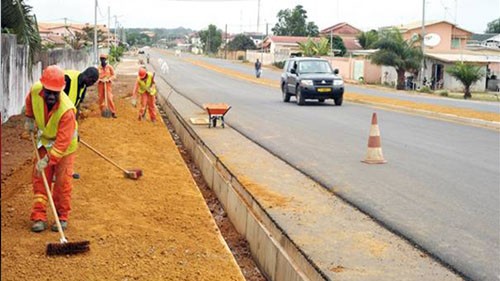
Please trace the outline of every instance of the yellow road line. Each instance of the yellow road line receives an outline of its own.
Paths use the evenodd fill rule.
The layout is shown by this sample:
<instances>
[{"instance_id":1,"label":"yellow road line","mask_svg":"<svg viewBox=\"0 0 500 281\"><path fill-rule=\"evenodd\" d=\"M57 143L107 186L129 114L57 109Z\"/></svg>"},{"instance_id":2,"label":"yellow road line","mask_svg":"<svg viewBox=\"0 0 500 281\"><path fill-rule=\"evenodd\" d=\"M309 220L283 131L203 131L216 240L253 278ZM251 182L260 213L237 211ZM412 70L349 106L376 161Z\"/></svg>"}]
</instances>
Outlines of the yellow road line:
<instances>
[{"instance_id":1,"label":"yellow road line","mask_svg":"<svg viewBox=\"0 0 500 281\"><path fill-rule=\"evenodd\" d=\"M359 93L345 92L344 99L352 102L367 103L378 105L391 106L409 109L433 112L436 113L452 115L467 118L477 119L485 121L496 122L500 122L500 114L491 112L480 112L469 109L459 108L421 103L368 95L358 94ZM280 87L279 83L274 80L262 78L258 79L253 76L236 71L220 67L198 60L187 58L183 58L183 60L195 65L217 72L247 81L279 89Z\"/></svg>"}]
</instances>

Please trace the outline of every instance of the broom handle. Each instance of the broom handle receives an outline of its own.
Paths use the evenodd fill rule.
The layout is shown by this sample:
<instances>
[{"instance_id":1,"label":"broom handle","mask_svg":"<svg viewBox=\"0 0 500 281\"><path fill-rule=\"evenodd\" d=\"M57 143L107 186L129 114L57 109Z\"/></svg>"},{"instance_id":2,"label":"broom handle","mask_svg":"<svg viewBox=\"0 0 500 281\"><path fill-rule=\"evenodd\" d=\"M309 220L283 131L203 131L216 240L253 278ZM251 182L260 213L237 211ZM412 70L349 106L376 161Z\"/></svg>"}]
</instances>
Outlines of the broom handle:
<instances>
[{"instance_id":1,"label":"broom handle","mask_svg":"<svg viewBox=\"0 0 500 281\"><path fill-rule=\"evenodd\" d=\"M104 82L104 88L105 100L106 110L109 110L108 102L107 91L107 82Z\"/></svg>"},{"instance_id":2,"label":"broom handle","mask_svg":"<svg viewBox=\"0 0 500 281\"><path fill-rule=\"evenodd\" d=\"M110 163L114 165L116 167L123 171L123 172L127 173L130 172L121 167L116 163L91 146L81 139L80 138L80 143L81 143L88 148Z\"/></svg>"},{"instance_id":3,"label":"broom handle","mask_svg":"<svg viewBox=\"0 0 500 281\"><path fill-rule=\"evenodd\" d=\"M49 201L53 214L55 218L58 231L61 237L60 240L61 243L67 243L67 240L65 236L61 225L59 219L52 196L47 179L45 173L45 171L41 171L43 181ZM35 154L38 161L40 161L40 157L33 132L31 132L31 137L34 148Z\"/></svg>"}]
</instances>

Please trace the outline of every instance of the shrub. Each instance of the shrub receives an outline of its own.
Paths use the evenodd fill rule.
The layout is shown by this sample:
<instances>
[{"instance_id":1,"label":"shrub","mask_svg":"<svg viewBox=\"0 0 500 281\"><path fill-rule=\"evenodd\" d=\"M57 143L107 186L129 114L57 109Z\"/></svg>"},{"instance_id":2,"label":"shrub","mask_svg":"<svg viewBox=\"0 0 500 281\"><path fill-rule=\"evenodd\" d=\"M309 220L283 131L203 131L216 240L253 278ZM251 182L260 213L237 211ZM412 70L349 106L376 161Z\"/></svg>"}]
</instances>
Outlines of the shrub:
<instances>
[{"instance_id":1,"label":"shrub","mask_svg":"<svg viewBox=\"0 0 500 281\"><path fill-rule=\"evenodd\" d=\"M431 93L432 91L428 86L424 86L422 87L418 90L418 91L422 93Z\"/></svg>"},{"instance_id":2,"label":"shrub","mask_svg":"<svg viewBox=\"0 0 500 281\"><path fill-rule=\"evenodd\" d=\"M274 64L273 65L281 69L283 69L285 62L286 61L276 61L272 63Z\"/></svg>"},{"instance_id":3,"label":"shrub","mask_svg":"<svg viewBox=\"0 0 500 281\"><path fill-rule=\"evenodd\" d=\"M238 55L237 59L242 61L243 60L245 59L245 56L243 55Z\"/></svg>"},{"instance_id":4,"label":"shrub","mask_svg":"<svg viewBox=\"0 0 500 281\"><path fill-rule=\"evenodd\" d=\"M437 93L439 96L448 97L448 91L446 90L440 90L442 91L438 91Z\"/></svg>"}]
</instances>

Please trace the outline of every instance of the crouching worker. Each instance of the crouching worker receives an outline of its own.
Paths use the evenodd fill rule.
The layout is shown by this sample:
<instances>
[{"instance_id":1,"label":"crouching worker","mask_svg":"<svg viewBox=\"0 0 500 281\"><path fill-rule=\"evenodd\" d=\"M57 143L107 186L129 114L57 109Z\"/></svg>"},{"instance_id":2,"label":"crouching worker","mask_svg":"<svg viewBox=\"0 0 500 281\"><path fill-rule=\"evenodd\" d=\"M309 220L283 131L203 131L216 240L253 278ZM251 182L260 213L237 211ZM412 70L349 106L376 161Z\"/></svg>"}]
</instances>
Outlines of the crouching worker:
<instances>
[{"instance_id":1,"label":"crouching worker","mask_svg":"<svg viewBox=\"0 0 500 281\"><path fill-rule=\"evenodd\" d=\"M35 157L32 179L34 198L31 216L33 223L31 230L36 233L47 229L47 210L48 199L41 172L44 172L48 181L54 180L52 194L55 205L63 230L67 228L70 210L72 183L73 166L78 143L76 113L74 105L67 95L62 91L65 86L65 79L63 71L57 66L51 65L43 71L41 79L32 86L26 98L26 113L25 129L30 133L35 133L38 127L37 147L40 158L38 162ZM58 231L56 223L51 227L51 231Z\"/></svg>"},{"instance_id":2,"label":"crouching worker","mask_svg":"<svg viewBox=\"0 0 500 281\"><path fill-rule=\"evenodd\" d=\"M73 103L77 110L76 118L78 119L80 111L80 104L84 101L87 88L95 84L99 77L99 72L97 68L93 67L89 67L82 72L75 70L64 70L66 84L64 90L64 91L68 96Z\"/></svg>"},{"instance_id":3,"label":"crouching worker","mask_svg":"<svg viewBox=\"0 0 500 281\"><path fill-rule=\"evenodd\" d=\"M139 113L138 120L140 121L144 119L146 114L146 105L149 112L149 115L152 122L156 122L156 117L155 100L157 91L156 89L156 85L154 81L154 74L148 71L144 68L140 68L139 71L137 80L134 87L132 99L132 105L135 107L137 103L137 94L139 94L140 101L141 105Z\"/></svg>"}]
</instances>

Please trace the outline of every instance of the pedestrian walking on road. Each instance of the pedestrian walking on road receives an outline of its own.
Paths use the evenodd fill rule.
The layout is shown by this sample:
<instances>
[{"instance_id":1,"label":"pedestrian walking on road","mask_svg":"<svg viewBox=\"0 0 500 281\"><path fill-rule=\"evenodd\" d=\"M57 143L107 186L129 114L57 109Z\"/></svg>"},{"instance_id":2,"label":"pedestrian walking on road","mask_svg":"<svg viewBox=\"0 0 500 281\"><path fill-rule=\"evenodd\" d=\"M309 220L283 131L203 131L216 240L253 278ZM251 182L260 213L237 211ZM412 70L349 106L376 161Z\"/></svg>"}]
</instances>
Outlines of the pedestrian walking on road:
<instances>
[{"instance_id":1,"label":"pedestrian walking on road","mask_svg":"<svg viewBox=\"0 0 500 281\"><path fill-rule=\"evenodd\" d=\"M66 94L62 92L65 86L64 72L57 65L51 65L44 70L39 81L33 84L26 98L25 114L26 118L24 127L30 134L38 131L37 143L40 160L34 160L32 179L34 196L31 219L34 223L30 229L34 232L40 232L48 228L46 211L48 199L41 172L45 173L47 179L54 179L52 195L62 228L66 230L71 207L71 200L73 165L78 144L76 109L73 103ZM56 223L51 227L52 231L58 231Z\"/></svg>"},{"instance_id":2,"label":"pedestrian walking on road","mask_svg":"<svg viewBox=\"0 0 500 281\"><path fill-rule=\"evenodd\" d=\"M262 71L262 66L261 62L257 59L254 66L255 66L255 70L256 78L260 78Z\"/></svg>"},{"instance_id":3,"label":"pedestrian walking on road","mask_svg":"<svg viewBox=\"0 0 500 281\"><path fill-rule=\"evenodd\" d=\"M149 112L150 120L155 123L156 119L156 115L155 102L157 90L156 85L154 81L154 73L148 71L144 68L141 67L139 70L137 79L134 87L132 99L132 104L135 108L137 104L137 94L139 94L141 107L139 113L138 120L142 121L145 117L146 111L146 105Z\"/></svg>"},{"instance_id":4,"label":"pedestrian walking on road","mask_svg":"<svg viewBox=\"0 0 500 281\"><path fill-rule=\"evenodd\" d=\"M100 54L100 60L101 64L99 66L99 80L98 86L99 104L101 112L102 112L108 107L111 112L112 118L117 118L115 106L113 101L112 86L113 80L116 79L114 69L111 65L107 64L107 54ZM105 103L105 93L107 96L107 105Z\"/></svg>"},{"instance_id":5,"label":"pedestrian walking on road","mask_svg":"<svg viewBox=\"0 0 500 281\"><path fill-rule=\"evenodd\" d=\"M78 120L80 109L80 105L84 100L87 88L95 84L99 78L99 72L97 68L93 67L89 67L82 72L75 70L64 70L65 77L65 81L66 85L64 91L68 96L73 103L77 110L76 118Z\"/></svg>"}]
</instances>

